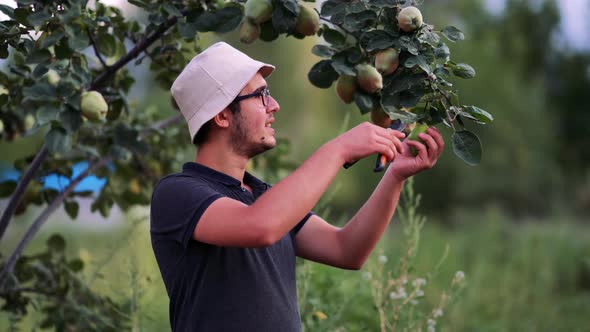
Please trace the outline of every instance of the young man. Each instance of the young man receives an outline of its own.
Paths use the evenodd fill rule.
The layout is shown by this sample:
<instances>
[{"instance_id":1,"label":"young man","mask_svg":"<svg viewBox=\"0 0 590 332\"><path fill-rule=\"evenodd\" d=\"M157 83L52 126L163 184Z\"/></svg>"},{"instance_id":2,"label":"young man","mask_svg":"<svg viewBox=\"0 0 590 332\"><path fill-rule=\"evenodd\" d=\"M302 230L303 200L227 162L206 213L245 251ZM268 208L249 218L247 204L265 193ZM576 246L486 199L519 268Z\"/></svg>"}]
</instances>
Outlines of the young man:
<instances>
[{"instance_id":1,"label":"young man","mask_svg":"<svg viewBox=\"0 0 590 332\"><path fill-rule=\"evenodd\" d=\"M245 171L249 159L275 146L274 114L280 110L277 101L270 95L265 78L274 70L273 66L256 61L225 43L217 43L195 57L174 82L171 91L188 124L191 138L198 148L195 161L186 163L182 172L163 177L154 190L151 208L151 235L153 248L170 300L170 318L172 331L301 331L301 326L296 293L295 256L345 269L360 269L386 228L394 212L405 179L423 170L433 167L444 148L442 137L433 127L420 136L427 146L415 141L401 141L403 133L364 123L324 144L291 174L272 187ZM343 165L377 153L384 154L392 162L369 199L342 229L331 225L318 216L310 212ZM410 146L419 150L416 158L410 154Z\"/></svg>"}]
</instances>

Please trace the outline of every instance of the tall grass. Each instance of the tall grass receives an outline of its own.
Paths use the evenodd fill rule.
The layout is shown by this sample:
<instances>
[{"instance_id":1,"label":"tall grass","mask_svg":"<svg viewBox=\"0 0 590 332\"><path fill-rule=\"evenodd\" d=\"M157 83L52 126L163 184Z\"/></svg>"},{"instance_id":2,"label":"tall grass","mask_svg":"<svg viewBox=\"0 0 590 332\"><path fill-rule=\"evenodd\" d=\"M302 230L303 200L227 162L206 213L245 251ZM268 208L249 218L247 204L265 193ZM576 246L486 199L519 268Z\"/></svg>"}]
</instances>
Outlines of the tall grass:
<instances>
[{"instance_id":1,"label":"tall grass","mask_svg":"<svg viewBox=\"0 0 590 332\"><path fill-rule=\"evenodd\" d=\"M448 291L458 269L465 272L465 287L455 303L445 307L434 327L439 331L587 331L590 324L590 226L557 217L540 220L514 220L495 209L484 211L458 211L453 220L452 227L441 227L431 215L421 230L408 275L406 294L414 290L412 283L417 277L428 280L422 288L424 295L418 298L417 310L430 316L439 305L443 292ZM113 233L70 232L66 229L60 230L67 239L69 257L81 257L86 263L85 281L96 275L90 287L123 303L129 303L135 331L169 331L168 300L151 247L147 219L143 219L134 226L130 225ZM306 331L380 331L382 326L379 311L372 296L373 288L365 273L382 267L383 271L392 271L392 279L399 278L399 261L407 252L407 237L403 230L402 214L396 214L394 221L365 268L361 271L347 271L309 262L298 266L300 294L302 318ZM3 312L0 313L0 331L38 331L38 311L32 307L26 321L11 327L11 318ZM421 322L423 331L427 331L429 317L423 316L416 322ZM448 246L448 254L436 273L430 274L441 260ZM37 240L41 247L50 233L42 233ZM398 330L410 326L398 322ZM386 309L385 315L392 320L392 312ZM383 292L383 296L389 300L390 293Z\"/></svg>"}]
</instances>

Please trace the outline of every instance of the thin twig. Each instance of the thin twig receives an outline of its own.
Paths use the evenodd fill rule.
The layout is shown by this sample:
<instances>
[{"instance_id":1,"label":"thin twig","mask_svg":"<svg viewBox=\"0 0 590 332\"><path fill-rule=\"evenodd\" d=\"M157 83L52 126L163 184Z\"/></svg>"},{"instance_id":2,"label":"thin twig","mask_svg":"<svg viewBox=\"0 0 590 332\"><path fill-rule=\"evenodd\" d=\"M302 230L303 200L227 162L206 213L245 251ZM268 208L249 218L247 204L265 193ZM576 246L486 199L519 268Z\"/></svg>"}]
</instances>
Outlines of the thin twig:
<instances>
[{"instance_id":1,"label":"thin twig","mask_svg":"<svg viewBox=\"0 0 590 332\"><path fill-rule=\"evenodd\" d=\"M32 180L34 175L48 155L48 150L46 145L44 144L39 151L19 182L15 191L12 195L8 204L2 215L0 222L0 238L1 240L6 230L11 218L19 204L24 193L31 180Z\"/></svg>"},{"instance_id":2,"label":"thin twig","mask_svg":"<svg viewBox=\"0 0 590 332\"><path fill-rule=\"evenodd\" d=\"M101 73L92 83L89 90L95 90L102 85L115 73L140 54L150 46L171 28L177 23L178 17L174 16L164 23L150 36L141 38L137 43L134 48L129 51L126 55L121 58L109 68ZM187 15L186 14L183 10L183 15Z\"/></svg>"},{"instance_id":3,"label":"thin twig","mask_svg":"<svg viewBox=\"0 0 590 332\"><path fill-rule=\"evenodd\" d=\"M104 60L98 49L98 47L91 32L90 31L88 27L86 30L94 50L95 54L103 66L104 68L108 69L109 67Z\"/></svg>"}]
</instances>

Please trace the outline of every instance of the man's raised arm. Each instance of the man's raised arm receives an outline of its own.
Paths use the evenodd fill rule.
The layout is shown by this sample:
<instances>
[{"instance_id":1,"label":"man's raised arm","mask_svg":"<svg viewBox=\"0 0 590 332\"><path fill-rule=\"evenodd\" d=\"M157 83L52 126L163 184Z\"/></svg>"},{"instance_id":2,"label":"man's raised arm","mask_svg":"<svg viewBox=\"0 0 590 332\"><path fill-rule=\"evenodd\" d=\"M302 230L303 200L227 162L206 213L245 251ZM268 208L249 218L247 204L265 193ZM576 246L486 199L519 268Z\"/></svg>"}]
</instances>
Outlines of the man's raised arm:
<instances>
[{"instance_id":1,"label":"man's raised arm","mask_svg":"<svg viewBox=\"0 0 590 332\"><path fill-rule=\"evenodd\" d=\"M250 206L229 198L219 198L206 209L195 228L193 236L198 241L222 246L261 247L270 245L277 241L293 228L316 204L344 163L354 161L376 153L385 154L391 161L402 148L399 138L403 137L403 133L386 129L367 123L363 123L323 145L297 169L262 195Z\"/></svg>"}]
</instances>

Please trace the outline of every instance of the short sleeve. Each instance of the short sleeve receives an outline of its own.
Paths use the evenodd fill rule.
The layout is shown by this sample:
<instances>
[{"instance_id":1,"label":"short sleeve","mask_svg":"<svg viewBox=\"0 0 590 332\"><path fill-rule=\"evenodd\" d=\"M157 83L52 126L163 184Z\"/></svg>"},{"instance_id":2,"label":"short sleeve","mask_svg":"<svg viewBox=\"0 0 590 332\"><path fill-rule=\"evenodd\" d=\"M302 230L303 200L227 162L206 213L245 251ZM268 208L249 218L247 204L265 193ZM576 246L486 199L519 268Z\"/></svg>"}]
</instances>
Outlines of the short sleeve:
<instances>
[{"instance_id":1,"label":"short sleeve","mask_svg":"<svg viewBox=\"0 0 590 332\"><path fill-rule=\"evenodd\" d=\"M214 201L223 196L214 190L205 182L195 178L194 177L178 177L168 177L161 180L156 186L152 195L150 215L150 231L154 239L163 240L172 240L177 242L186 248L197 224L199 220L205 211Z\"/></svg>"},{"instance_id":2,"label":"short sleeve","mask_svg":"<svg viewBox=\"0 0 590 332\"><path fill-rule=\"evenodd\" d=\"M310 212L290 231L291 236L294 237L305 224L309 219L311 216L315 214L314 212Z\"/></svg>"}]
</instances>

